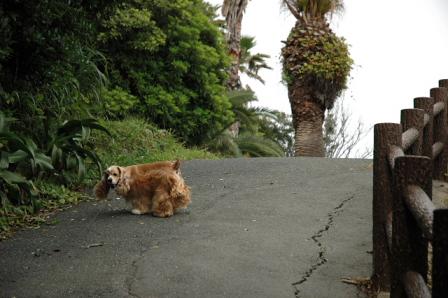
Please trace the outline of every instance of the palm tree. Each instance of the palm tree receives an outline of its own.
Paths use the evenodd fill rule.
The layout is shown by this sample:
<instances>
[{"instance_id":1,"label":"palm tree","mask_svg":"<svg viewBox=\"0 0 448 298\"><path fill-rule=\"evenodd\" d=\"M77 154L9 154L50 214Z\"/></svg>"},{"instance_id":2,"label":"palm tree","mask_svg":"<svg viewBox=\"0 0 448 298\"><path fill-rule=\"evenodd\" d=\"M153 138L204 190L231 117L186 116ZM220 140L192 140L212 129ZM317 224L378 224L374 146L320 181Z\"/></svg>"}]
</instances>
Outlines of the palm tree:
<instances>
[{"instance_id":1,"label":"palm tree","mask_svg":"<svg viewBox=\"0 0 448 298\"><path fill-rule=\"evenodd\" d=\"M250 78L255 79L264 84L265 82L258 73L260 69L272 69L265 60L271 57L266 54L260 53L252 54L251 50L255 47L256 43L254 37L248 36L242 36L240 43L240 54L239 69L240 73L244 73Z\"/></svg>"},{"instance_id":2,"label":"palm tree","mask_svg":"<svg viewBox=\"0 0 448 298\"><path fill-rule=\"evenodd\" d=\"M276 114L277 111L273 111L257 108L248 107L248 103L257 100L254 93L249 89L239 90L229 91L228 95L229 99L232 104L232 110L235 115L237 121L241 126L241 133L235 135L229 130L225 130L208 143L208 150L219 152L227 156L235 156L233 157L244 156L257 157L264 156L281 157L285 156L285 152L281 143L282 141L275 134L271 133L271 126L281 126L276 124L279 120ZM271 123L267 123L267 119L271 119Z\"/></svg>"},{"instance_id":3,"label":"palm tree","mask_svg":"<svg viewBox=\"0 0 448 298\"><path fill-rule=\"evenodd\" d=\"M229 73L228 90L236 90L241 89L241 83L239 75L240 60L241 52L240 44L241 36L241 28L243 15L248 4L249 0L224 0L222 8L222 14L225 18L227 26L227 41L229 49L229 52L232 58L232 61Z\"/></svg>"},{"instance_id":4,"label":"palm tree","mask_svg":"<svg viewBox=\"0 0 448 298\"><path fill-rule=\"evenodd\" d=\"M288 94L290 102L295 132L295 143L294 150L296 156L324 156L324 146L322 128L326 110L332 108L336 99L346 87L347 79L353 62L350 57L345 40L336 36L329 27L328 18L335 12L342 9L342 0L282 0L283 3L296 19L296 24L292 29L282 50L283 64L283 76L288 88Z\"/></svg>"},{"instance_id":5,"label":"palm tree","mask_svg":"<svg viewBox=\"0 0 448 298\"><path fill-rule=\"evenodd\" d=\"M270 55L259 53L253 55L251 51L256 44L254 37L246 36L242 36L240 42L240 50L238 70L238 76L235 84L229 82L228 87L230 92L235 91L241 91L241 94L244 94L249 89L241 87L241 83L239 73L244 73L250 78L255 79L264 84L264 80L262 78L258 73L260 69L272 69L267 63L265 59L270 58ZM229 133L235 137L238 136L241 124L238 120L229 127Z\"/></svg>"}]
</instances>

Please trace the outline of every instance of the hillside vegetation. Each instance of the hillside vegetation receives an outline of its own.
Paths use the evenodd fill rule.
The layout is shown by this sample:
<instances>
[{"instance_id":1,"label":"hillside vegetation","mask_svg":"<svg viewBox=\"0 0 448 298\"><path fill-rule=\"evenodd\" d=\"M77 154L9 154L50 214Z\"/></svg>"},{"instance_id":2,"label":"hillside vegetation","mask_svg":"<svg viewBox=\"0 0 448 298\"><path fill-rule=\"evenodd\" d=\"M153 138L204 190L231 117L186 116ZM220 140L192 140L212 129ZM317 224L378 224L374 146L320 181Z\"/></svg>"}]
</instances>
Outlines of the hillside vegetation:
<instances>
[{"instance_id":1,"label":"hillside vegetation","mask_svg":"<svg viewBox=\"0 0 448 298\"><path fill-rule=\"evenodd\" d=\"M202 0L131 0L121 1L5 0L0 2L0 140L0 231L7 232L13 226L36 222L38 211L51 210L86 199L85 195L79 191L92 186L107 165L114 164L123 165L171 159L217 158L221 156L285 156L291 152L290 119L283 113L248 107L256 98L250 90L237 94L228 92L226 85L231 58L226 44L222 23L217 20L217 9ZM255 44L253 38L244 44L243 62L256 75L259 68L264 66L263 55L251 55L250 50ZM229 134L229 127L234 124L240 124L240 134Z\"/></svg>"},{"instance_id":2,"label":"hillside vegetation","mask_svg":"<svg viewBox=\"0 0 448 298\"><path fill-rule=\"evenodd\" d=\"M166 160L215 159L220 157L203 149L187 148L168 131L161 130L141 119L130 118L122 121L111 121L105 120L100 123L111 132L111 136L103 133L94 133L91 139L98 155L105 166L114 164L124 166L132 164ZM71 185L61 185L50 179L40 179L33 183L35 194L28 204L19 205L5 204L0 211L0 239L5 238L18 227L36 227L45 222L51 213L92 198L85 194L81 189L90 190L97 181L101 178L93 163L87 163L87 173L85 179L76 179L74 175ZM56 224L56 222L47 222L47 224Z\"/></svg>"}]
</instances>

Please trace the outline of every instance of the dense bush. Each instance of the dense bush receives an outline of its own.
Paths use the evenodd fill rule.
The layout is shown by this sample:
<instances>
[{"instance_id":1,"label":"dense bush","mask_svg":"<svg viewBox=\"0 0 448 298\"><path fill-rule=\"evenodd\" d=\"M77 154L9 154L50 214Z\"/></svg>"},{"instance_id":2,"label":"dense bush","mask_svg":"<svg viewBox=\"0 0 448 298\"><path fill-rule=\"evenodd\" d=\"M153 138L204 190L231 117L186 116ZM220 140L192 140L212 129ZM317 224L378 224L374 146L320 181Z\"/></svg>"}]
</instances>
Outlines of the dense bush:
<instances>
[{"instance_id":1,"label":"dense bush","mask_svg":"<svg viewBox=\"0 0 448 298\"><path fill-rule=\"evenodd\" d=\"M109 66L111 83L125 90L139 99L138 103L134 101L134 107L128 105L123 109L138 113L162 128L169 129L189 144L198 144L223 130L232 120L231 106L225 95L224 83L229 59L226 53L223 37L217 26L212 23L213 11L201 0L184 0L162 1L151 0L147 1L133 1L116 7L113 13L102 22L103 28L98 37L102 51L108 56L111 62Z\"/></svg>"},{"instance_id":2,"label":"dense bush","mask_svg":"<svg viewBox=\"0 0 448 298\"><path fill-rule=\"evenodd\" d=\"M47 170L53 170L50 158L38 150L36 144L28 138L22 137L16 134L10 130L9 125L14 119L5 117L0 110L0 203L0 208L9 204L30 204L35 194L35 189L33 184L29 179L37 174Z\"/></svg>"},{"instance_id":3,"label":"dense bush","mask_svg":"<svg viewBox=\"0 0 448 298\"><path fill-rule=\"evenodd\" d=\"M5 0L0 2L0 34L2 41L0 48L0 109L15 117L19 120L15 125L21 132L33 137L40 145L44 145L52 128L59 126L65 120L76 116L81 117L87 116L86 108L94 100L98 100L97 94L100 87L104 86L106 79L99 67L105 63L105 58L95 47L95 30L94 23L90 19L88 7L80 1L69 2L60 0L24 1Z\"/></svg>"},{"instance_id":4,"label":"dense bush","mask_svg":"<svg viewBox=\"0 0 448 298\"><path fill-rule=\"evenodd\" d=\"M171 130L189 144L198 144L223 130L233 120L230 104L225 95L224 83L228 61L222 34L212 21L214 13L213 9L201 0L185 0L163 1L155 0L111 1L13 0L5 0L0 3L0 36L2 40L0 47L0 109L19 119L18 129L38 141L39 147L44 147L49 133L68 119L89 117L91 113L100 117L122 118L130 114L139 114L162 128Z\"/></svg>"}]
</instances>

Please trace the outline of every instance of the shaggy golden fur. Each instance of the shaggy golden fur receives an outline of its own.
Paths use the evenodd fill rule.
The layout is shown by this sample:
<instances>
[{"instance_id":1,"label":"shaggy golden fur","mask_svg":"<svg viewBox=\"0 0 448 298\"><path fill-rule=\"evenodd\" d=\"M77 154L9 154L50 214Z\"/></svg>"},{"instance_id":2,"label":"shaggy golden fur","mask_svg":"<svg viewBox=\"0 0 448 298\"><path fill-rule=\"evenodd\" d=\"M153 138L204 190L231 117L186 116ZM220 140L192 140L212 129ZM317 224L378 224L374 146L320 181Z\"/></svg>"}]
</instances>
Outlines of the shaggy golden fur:
<instances>
[{"instance_id":1,"label":"shaggy golden fur","mask_svg":"<svg viewBox=\"0 0 448 298\"><path fill-rule=\"evenodd\" d=\"M162 217L168 217L173 215L175 210L179 208L185 208L190 202L190 190L180 175L174 171L169 169L160 169L151 171L146 174L137 176L131 179L125 178L118 183L115 190L117 194L122 196L132 204L133 208L132 213L139 214L151 213L155 216Z\"/></svg>"},{"instance_id":2,"label":"shaggy golden fur","mask_svg":"<svg viewBox=\"0 0 448 298\"><path fill-rule=\"evenodd\" d=\"M94 189L96 197L100 199L105 199L107 196L110 189L111 188L115 187L121 177L133 178L134 177L145 174L150 171L165 168L176 170L180 173L179 166L180 168L180 161L165 161L163 162L159 162L133 165L125 167L115 166L116 165L111 166L105 171L103 176L101 180L97 183Z\"/></svg>"},{"instance_id":3,"label":"shaggy golden fur","mask_svg":"<svg viewBox=\"0 0 448 298\"><path fill-rule=\"evenodd\" d=\"M110 188L115 188L115 192L133 205L132 214L140 214L151 213L156 216L161 217L167 217L173 215L176 209L185 207L191 202L190 193L190 189L186 184L180 173L180 161L173 162L162 162L124 167L112 166L107 169L102 179L95 187L95 193L98 198L106 198Z\"/></svg>"}]
</instances>

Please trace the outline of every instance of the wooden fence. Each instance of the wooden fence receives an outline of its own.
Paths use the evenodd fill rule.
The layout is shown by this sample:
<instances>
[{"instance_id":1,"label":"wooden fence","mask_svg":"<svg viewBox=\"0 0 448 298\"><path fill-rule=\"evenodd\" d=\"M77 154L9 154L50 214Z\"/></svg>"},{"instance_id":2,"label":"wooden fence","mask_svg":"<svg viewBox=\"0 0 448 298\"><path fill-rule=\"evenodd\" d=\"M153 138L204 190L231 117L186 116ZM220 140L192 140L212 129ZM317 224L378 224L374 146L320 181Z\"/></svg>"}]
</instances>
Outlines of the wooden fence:
<instances>
[{"instance_id":1,"label":"wooden fence","mask_svg":"<svg viewBox=\"0 0 448 298\"><path fill-rule=\"evenodd\" d=\"M432 179L446 180L448 156L447 136L448 122L448 80L440 80L438 88L431 89L429 97L414 98L414 109L401 110L401 124L387 123L376 124L374 128L373 210L373 284L377 289L391 292L391 297L448 297L448 209L436 209L432 201ZM432 261L432 290L427 286L429 263ZM432 260L428 259L428 243L432 243Z\"/></svg>"}]
</instances>

